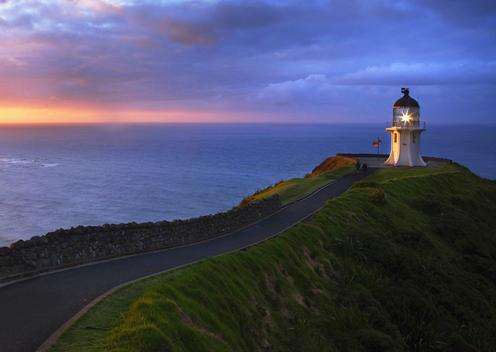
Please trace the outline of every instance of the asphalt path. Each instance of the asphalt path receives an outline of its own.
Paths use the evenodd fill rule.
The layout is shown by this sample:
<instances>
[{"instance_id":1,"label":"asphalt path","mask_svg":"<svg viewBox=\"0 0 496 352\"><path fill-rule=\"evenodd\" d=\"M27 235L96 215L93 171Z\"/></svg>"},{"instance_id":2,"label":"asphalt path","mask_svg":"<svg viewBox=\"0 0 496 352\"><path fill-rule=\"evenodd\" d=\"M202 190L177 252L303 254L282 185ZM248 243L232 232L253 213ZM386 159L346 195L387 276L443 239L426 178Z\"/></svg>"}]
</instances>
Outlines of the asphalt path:
<instances>
[{"instance_id":1,"label":"asphalt path","mask_svg":"<svg viewBox=\"0 0 496 352\"><path fill-rule=\"evenodd\" d=\"M272 237L304 219L325 205L327 200L344 192L355 182L363 178L366 174L352 174L343 177L321 189L310 196L287 206L278 212L250 226L219 238L187 246L146 253L69 269L51 273L8 285L0 288L0 352L33 352L55 331L84 307L97 297L115 287L142 277L191 263L206 258L246 247Z\"/></svg>"}]
</instances>

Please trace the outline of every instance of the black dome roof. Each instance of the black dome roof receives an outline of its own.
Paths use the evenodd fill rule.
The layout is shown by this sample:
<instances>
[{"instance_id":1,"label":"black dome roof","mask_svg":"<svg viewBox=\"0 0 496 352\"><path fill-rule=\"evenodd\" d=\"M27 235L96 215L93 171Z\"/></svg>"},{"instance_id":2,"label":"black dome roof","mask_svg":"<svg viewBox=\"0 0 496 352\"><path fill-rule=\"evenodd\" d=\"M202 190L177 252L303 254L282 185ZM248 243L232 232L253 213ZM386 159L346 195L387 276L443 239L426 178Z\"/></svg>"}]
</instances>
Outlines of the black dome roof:
<instances>
[{"instance_id":1,"label":"black dome roof","mask_svg":"<svg viewBox=\"0 0 496 352\"><path fill-rule=\"evenodd\" d=\"M401 91L404 95L403 97L399 99L394 103L393 107L414 107L419 108L419 105L417 101L409 96L409 89L407 88L402 88Z\"/></svg>"}]
</instances>

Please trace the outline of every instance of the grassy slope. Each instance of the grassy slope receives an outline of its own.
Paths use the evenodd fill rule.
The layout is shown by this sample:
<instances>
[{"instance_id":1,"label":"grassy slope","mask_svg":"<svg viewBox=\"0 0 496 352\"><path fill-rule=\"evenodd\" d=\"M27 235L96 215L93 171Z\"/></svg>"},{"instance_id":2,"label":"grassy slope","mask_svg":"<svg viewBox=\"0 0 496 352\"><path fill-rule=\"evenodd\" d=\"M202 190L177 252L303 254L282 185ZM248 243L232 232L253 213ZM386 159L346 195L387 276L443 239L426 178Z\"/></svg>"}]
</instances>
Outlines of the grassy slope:
<instances>
[{"instance_id":1,"label":"grassy slope","mask_svg":"<svg viewBox=\"0 0 496 352\"><path fill-rule=\"evenodd\" d=\"M279 195L282 205L288 204L304 197L312 193L318 189L339 178L355 170L355 160L349 158L336 156L329 158L303 178L295 178L281 181L274 185L259 191L252 195L245 198L241 204L246 204L251 202L268 198L276 194Z\"/></svg>"},{"instance_id":2,"label":"grassy slope","mask_svg":"<svg viewBox=\"0 0 496 352\"><path fill-rule=\"evenodd\" d=\"M395 169L383 170L339 197L332 200L312 220L297 226L278 237L245 251L219 257L129 286L99 304L62 337L55 351L344 351L492 351L496 343L496 188L494 182L482 180L461 167L448 165L438 169Z\"/></svg>"}]
</instances>

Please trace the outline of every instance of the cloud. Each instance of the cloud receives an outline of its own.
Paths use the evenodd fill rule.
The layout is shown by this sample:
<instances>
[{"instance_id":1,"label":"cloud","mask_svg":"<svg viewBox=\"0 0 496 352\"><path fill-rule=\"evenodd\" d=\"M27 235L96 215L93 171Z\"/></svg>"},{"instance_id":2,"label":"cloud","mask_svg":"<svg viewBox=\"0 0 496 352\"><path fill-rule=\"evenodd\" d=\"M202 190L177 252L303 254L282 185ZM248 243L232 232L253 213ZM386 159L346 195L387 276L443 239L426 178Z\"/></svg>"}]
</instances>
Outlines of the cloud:
<instances>
[{"instance_id":1,"label":"cloud","mask_svg":"<svg viewBox=\"0 0 496 352\"><path fill-rule=\"evenodd\" d=\"M91 105L163 109L189 107L230 111L281 112L318 108L323 118L338 111L353 114L358 93L367 102L397 95L395 86L405 84L436 87L430 94L442 96L443 86L471 85L470 95L495 82L496 34L495 4L485 1L395 1L381 0L323 1L224 0L212 1L55 0L49 1L19 0L0 3L0 104L27 104L36 103ZM483 107L472 106L474 116L481 120L489 120Z\"/></svg>"},{"instance_id":2,"label":"cloud","mask_svg":"<svg viewBox=\"0 0 496 352\"><path fill-rule=\"evenodd\" d=\"M333 85L325 75L321 74L312 74L306 77L294 80L290 80L277 83L272 83L263 88L258 95L259 99L268 101L280 105L289 105L300 104L303 102L323 102L330 103L330 95L333 91ZM326 99L321 99L323 95Z\"/></svg>"},{"instance_id":3,"label":"cloud","mask_svg":"<svg viewBox=\"0 0 496 352\"><path fill-rule=\"evenodd\" d=\"M464 25L477 26L486 24L486 22L490 22L495 23L496 8L496 4L494 1L480 0L473 0L469 1L461 0L417 0L417 3L421 6L431 10L432 12L456 25Z\"/></svg>"},{"instance_id":4,"label":"cloud","mask_svg":"<svg viewBox=\"0 0 496 352\"><path fill-rule=\"evenodd\" d=\"M211 45L215 43L217 39L208 26L201 24L197 24L178 21L170 20L164 20L161 25L164 33L168 36L171 41L186 45Z\"/></svg>"},{"instance_id":5,"label":"cloud","mask_svg":"<svg viewBox=\"0 0 496 352\"><path fill-rule=\"evenodd\" d=\"M296 103L308 102L322 104L334 104L336 100L336 93L345 91L350 86L356 86L363 91L366 86L376 87L391 86L397 87L402 86L433 86L456 85L491 85L496 84L496 61L483 63L450 63L446 64L436 63L394 63L383 66L371 66L361 70L342 75L329 76L322 74L311 74L303 78L272 83L262 88L258 94L258 98L282 105ZM355 88L350 89L356 92Z\"/></svg>"},{"instance_id":6,"label":"cloud","mask_svg":"<svg viewBox=\"0 0 496 352\"><path fill-rule=\"evenodd\" d=\"M487 62L459 62L437 63L394 63L383 66L370 66L362 70L350 73L337 78L337 81L344 84L379 85L436 85L459 84L496 84L496 61L491 61Z\"/></svg>"},{"instance_id":7,"label":"cloud","mask_svg":"<svg viewBox=\"0 0 496 352\"><path fill-rule=\"evenodd\" d=\"M266 3L259 1L251 1L253 2L239 3L220 2L214 9L212 19L212 24L226 30L266 27L276 23L282 19L282 13L284 10L284 6L272 6Z\"/></svg>"}]
</instances>

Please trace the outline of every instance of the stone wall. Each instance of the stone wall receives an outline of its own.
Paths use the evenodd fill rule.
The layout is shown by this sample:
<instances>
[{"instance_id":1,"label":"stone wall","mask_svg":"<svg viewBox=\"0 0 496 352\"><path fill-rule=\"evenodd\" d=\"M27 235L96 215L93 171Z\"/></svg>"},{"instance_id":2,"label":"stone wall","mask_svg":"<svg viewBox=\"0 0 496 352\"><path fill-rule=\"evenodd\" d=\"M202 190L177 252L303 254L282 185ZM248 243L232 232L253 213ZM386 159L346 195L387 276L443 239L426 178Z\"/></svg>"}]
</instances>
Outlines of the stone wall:
<instances>
[{"instance_id":1,"label":"stone wall","mask_svg":"<svg viewBox=\"0 0 496 352\"><path fill-rule=\"evenodd\" d=\"M42 236L36 236L26 241L20 240L14 243L9 247L0 247L0 280L14 276L70 266L109 258L189 244L223 235L248 225L280 209L280 201L277 196L241 207L236 207L226 212L185 220L166 221L150 223L137 223L117 224L98 226L81 226L65 230L61 229Z\"/></svg>"}]
</instances>

